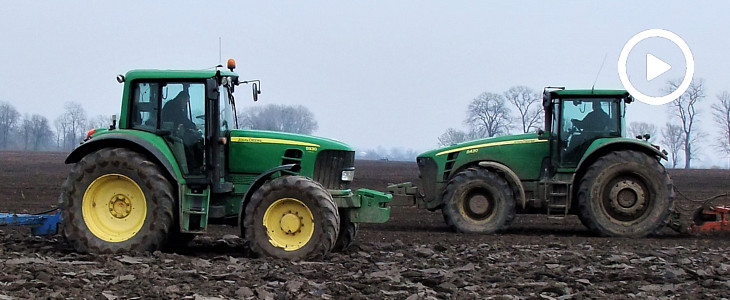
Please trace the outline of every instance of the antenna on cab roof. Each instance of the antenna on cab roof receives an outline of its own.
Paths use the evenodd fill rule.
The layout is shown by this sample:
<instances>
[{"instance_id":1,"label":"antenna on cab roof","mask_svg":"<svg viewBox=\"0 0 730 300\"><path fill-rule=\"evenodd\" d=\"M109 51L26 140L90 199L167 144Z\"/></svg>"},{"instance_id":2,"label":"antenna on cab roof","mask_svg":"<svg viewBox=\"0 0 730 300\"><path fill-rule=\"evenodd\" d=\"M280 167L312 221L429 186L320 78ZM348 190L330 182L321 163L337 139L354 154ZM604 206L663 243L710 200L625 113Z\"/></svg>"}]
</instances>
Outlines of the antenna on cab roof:
<instances>
[{"instance_id":1,"label":"antenna on cab roof","mask_svg":"<svg viewBox=\"0 0 730 300\"><path fill-rule=\"evenodd\" d=\"M600 66L598 71L591 89L591 93L593 93L598 77L599 76L602 69L605 63L606 57L607 57L607 53L605 53L604 56L601 66Z\"/></svg>"}]
</instances>

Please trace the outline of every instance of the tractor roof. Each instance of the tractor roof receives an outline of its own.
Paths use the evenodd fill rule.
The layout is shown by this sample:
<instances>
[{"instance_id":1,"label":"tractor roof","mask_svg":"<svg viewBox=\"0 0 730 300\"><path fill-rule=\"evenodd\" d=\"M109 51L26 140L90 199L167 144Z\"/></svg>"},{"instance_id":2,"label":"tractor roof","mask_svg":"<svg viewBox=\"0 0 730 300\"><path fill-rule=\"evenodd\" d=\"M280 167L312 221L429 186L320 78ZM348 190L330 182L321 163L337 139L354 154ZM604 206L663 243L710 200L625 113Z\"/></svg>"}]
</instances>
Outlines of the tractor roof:
<instances>
[{"instance_id":1,"label":"tractor roof","mask_svg":"<svg viewBox=\"0 0 730 300\"><path fill-rule=\"evenodd\" d=\"M604 90L582 89L578 89L576 90L562 90L550 91L554 96L561 97L626 97L630 94L625 90Z\"/></svg>"},{"instance_id":2,"label":"tractor roof","mask_svg":"<svg viewBox=\"0 0 730 300\"><path fill-rule=\"evenodd\" d=\"M138 70L132 70L127 72L125 76L126 80L145 79L205 79L210 78L216 75L217 70L167 70L145 69ZM224 76L229 76L238 77L238 74L228 71L221 70L220 73Z\"/></svg>"}]
</instances>

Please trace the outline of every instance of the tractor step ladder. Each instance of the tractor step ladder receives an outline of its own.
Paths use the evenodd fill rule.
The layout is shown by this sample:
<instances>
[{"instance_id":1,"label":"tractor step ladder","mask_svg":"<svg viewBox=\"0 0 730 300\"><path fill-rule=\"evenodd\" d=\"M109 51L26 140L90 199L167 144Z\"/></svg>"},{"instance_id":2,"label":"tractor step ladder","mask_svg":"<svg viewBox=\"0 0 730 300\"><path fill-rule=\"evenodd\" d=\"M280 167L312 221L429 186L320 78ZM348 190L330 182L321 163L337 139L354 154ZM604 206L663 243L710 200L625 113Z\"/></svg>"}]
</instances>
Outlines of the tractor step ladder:
<instances>
[{"instance_id":1,"label":"tractor step ladder","mask_svg":"<svg viewBox=\"0 0 730 300\"><path fill-rule=\"evenodd\" d=\"M182 232L191 233L201 233L206 232L208 221L210 188L190 190L187 186L183 186L183 196L180 200L182 204L180 208L181 212L180 226Z\"/></svg>"},{"instance_id":2,"label":"tractor step ladder","mask_svg":"<svg viewBox=\"0 0 730 300\"><path fill-rule=\"evenodd\" d=\"M562 219L566 217L570 208L571 198L571 183L567 182L548 182L545 184L547 203L547 217L553 219Z\"/></svg>"}]
</instances>

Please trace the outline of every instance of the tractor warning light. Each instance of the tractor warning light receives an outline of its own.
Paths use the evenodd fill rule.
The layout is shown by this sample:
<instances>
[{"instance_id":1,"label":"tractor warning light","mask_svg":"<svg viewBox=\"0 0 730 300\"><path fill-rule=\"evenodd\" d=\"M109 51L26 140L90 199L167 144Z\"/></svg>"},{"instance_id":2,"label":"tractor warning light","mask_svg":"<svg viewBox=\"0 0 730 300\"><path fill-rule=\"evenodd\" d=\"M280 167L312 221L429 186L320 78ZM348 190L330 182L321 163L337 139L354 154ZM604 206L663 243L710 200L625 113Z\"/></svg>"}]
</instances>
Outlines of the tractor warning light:
<instances>
[{"instance_id":1,"label":"tractor warning light","mask_svg":"<svg viewBox=\"0 0 730 300\"><path fill-rule=\"evenodd\" d=\"M83 140L86 141L92 138L90 137L95 133L96 129L94 129L96 128L92 129L88 131L85 139Z\"/></svg>"},{"instance_id":2,"label":"tractor warning light","mask_svg":"<svg viewBox=\"0 0 730 300\"><path fill-rule=\"evenodd\" d=\"M236 64L235 60L231 58L232 59L228 59L227 64L227 68L231 71L232 71L236 68Z\"/></svg>"}]
</instances>

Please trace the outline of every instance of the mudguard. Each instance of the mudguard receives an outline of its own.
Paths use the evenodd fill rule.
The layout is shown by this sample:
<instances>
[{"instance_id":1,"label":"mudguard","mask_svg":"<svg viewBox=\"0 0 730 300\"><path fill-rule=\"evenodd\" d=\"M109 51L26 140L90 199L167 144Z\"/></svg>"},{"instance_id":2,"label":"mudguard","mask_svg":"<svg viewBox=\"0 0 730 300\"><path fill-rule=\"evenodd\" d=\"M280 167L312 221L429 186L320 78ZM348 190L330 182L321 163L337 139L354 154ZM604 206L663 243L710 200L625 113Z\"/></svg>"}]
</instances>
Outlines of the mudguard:
<instances>
[{"instance_id":1,"label":"mudguard","mask_svg":"<svg viewBox=\"0 0 730 300\"><path fill-rule=\"evenodd\" d=\"M124 147L132 149L139 152L145 153L155 159L167 172L176 182L183 177L176 165L172 161L172 154L165 154L159 148L149 141L137 136L123 133L107 133L95 137L83 143L73 150L66 158L65 163L68 164L77 163L85 156L100 149L110 147Z\"/></svg>"},{"instance_id":2,"label":"mudguard","mask_svg":"<svg viewBox=\"0 0 730 300\"><path fill-rule=\"evenodd\" d=\"M599 157L609 152L619 150L634 150L654 155L667 161L667 155L658 149L647 143L637 139L621 138L604 138L602 139L597 139L589 146L580 162L574 170L578 171L587 167L588 166Z\"/></svg>"}]
</instances>

